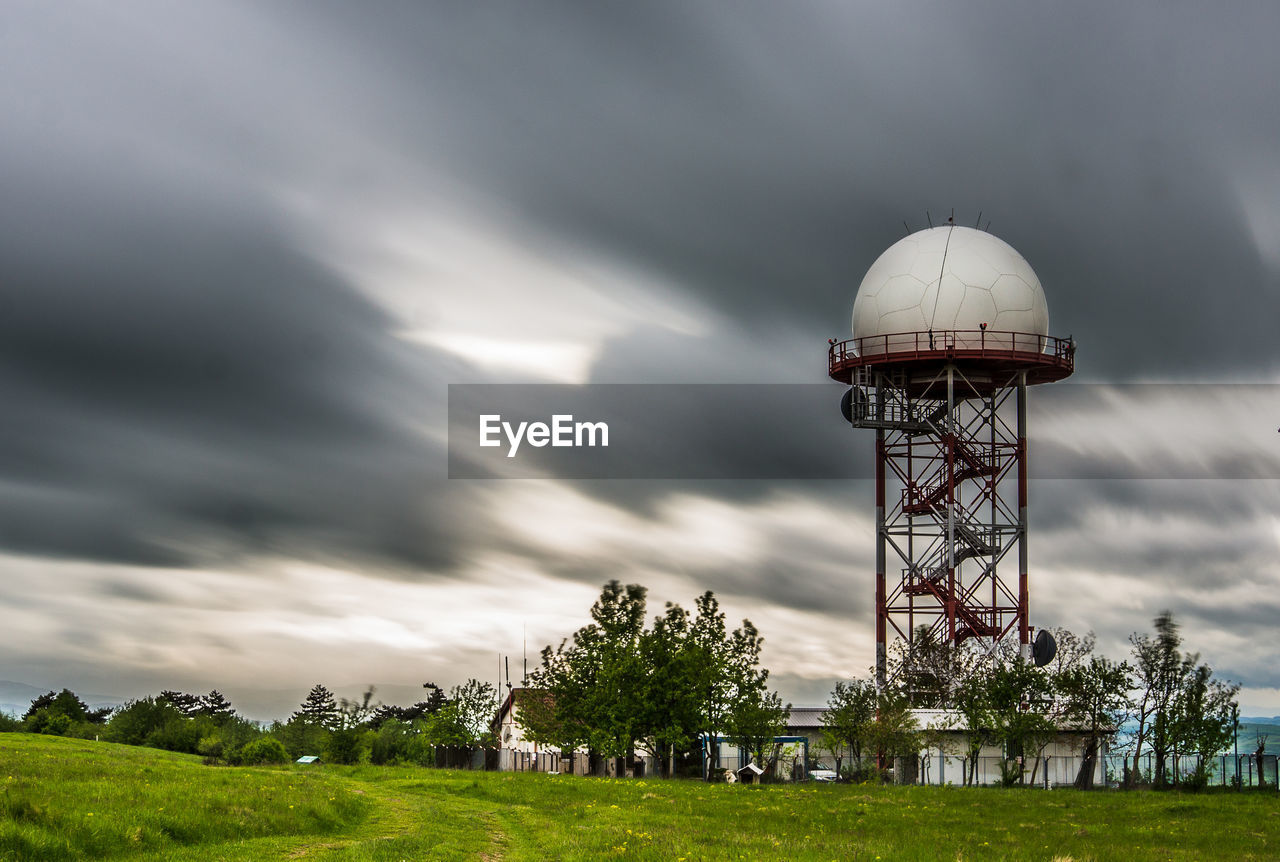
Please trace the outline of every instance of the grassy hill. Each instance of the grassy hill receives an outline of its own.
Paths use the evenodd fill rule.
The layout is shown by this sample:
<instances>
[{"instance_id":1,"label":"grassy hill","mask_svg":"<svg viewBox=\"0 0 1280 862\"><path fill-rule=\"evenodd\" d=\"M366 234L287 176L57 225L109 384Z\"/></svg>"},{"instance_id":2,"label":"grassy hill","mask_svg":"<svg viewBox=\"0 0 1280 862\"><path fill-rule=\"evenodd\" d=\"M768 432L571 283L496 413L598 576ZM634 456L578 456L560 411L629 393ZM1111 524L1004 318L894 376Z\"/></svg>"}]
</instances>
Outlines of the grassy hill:
<instances>
[{"instance_id":1,"label":"grassy hill","mask_svg":"<svg viewBox=\"0 0 1280 862\"><path fill-rule=\"evenodd\" d=\"M185 860L239 859L444 860L649 859L925 860L950 859L1124 860L1273 859L1280 857L1280 812L1274 792L1181 794L814 785L754 787L371 767L210 767L196 758L140 748L22 734L0 734L0 860L110 858Z\"/></svg>"}]
</instances>

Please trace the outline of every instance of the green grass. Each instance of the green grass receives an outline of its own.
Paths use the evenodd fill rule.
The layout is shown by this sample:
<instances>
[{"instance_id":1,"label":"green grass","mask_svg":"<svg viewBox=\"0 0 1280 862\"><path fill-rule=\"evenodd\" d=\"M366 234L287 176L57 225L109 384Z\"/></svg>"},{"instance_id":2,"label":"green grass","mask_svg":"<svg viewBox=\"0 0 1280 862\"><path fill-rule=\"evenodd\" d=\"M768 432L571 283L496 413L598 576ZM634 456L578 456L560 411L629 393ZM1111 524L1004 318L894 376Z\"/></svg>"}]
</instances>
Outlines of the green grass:
<instances>
[{"instance_id":1,"label":"green grass","mask_svg":"<svg viewBox=\"0 0 1280 862\"><path fill-rule=\"evenodd\" d=\"M401 767L207 767L196 758L147 749L21 734L0 734L0 859L315 859L370 860L430 859L587 860L601 859L972 860L1167 860L1280 858L1280 801L1274 792L1182 794L819 785L755 787L446 771Z\"/></svg>"}]
</instances>

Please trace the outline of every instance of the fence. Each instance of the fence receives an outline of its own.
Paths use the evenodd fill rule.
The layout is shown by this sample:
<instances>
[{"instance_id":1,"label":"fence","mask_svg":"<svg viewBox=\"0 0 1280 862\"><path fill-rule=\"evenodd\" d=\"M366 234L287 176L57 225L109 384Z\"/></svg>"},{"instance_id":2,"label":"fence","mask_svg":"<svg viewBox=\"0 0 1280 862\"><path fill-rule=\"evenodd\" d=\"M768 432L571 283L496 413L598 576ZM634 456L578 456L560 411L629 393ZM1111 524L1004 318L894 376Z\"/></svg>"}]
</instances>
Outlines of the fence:
<instances>
[{"instance_id":1,"label":"fence","mask_svg":"<svg viewBox=\"0 0 1280 862\"><path fill-rule=\"evenodd\" d=\"M1205 763L1208 781L1211 786L1267 787L1276 788L1280 785L1280 762L1275 755L1262 755L1261 762L1252 754L1231 754L1212 757ZM1165 766L1167 779L1170 783L1182 783L1197 772L1203 759L1195 754L1166 758ZM1104 760L1109 786L1122 786L1133 768L1133 756L1109 755ZM1138 783L1151 783L1155 774L1153 754L1147 753L1138 757Z\"/></svg>"},{"instance_id":2,"label":"fence","mask_svg":"<svg viewBox=\"0 0 1280 862\"><path fill-rule=\"evenodd\" d=\"M639 756L632 760L591 758L583 751L570 756L554 752L530 752L506 749L436 751L436 766L476 770L553 773L621 777L651 777L657 774L652 758ZM935 750L918 758L896 758L893 767L893 780L905 784L960 785L971 782L978 785L1000 784L1010 769L1017 769L1001 756L979 756L973 764L964 756L942 755ZM1209 786L1280 789L1280 756L1264 755L1260 761L1252 753L1209 757L1206 772ZM1080 757L1047 756L1022 763L1022 784L1050 788L1073 786L1080 766ZM781 746L767 781L799 781L807 777L803 747L798 745ZM1099 758L1100 767L1094 778L1096 787L1121 787L1133 766L1133 757L1110 753ZM1186 755L1166 759L1166 774L1170 783L1184 783L1197 771L1203 760L1198 756ZM721 773L743 769L751 759L738 751L723 751L718 766ZM1149 753L1138 757L1138 784L1150 783L1154 775L1154 757ZM699 773L696 761L686 763L682 760L678 774L693 777Z\"/></svg>"},{"instance_id":3,"label":"fence","mask_svg":"<svg viewBox=\"0 0 1280 862\"><path fill-rule=\"evenodd\" d=\"M1007 775L1017 777L1019 764L1000 756L980 756L973 760L966 756L941 755L936 750L918 758L913 765L908 758L897 758L895 765L895 779L900 783L909 783L960 786L964 784L991 785L1002 783ZM1080 766L1080 757L1051 755L1027 759L1021 763L1021 784L1047 787L1060 787L1074 785Z\"/></svg>"}]
</instances>

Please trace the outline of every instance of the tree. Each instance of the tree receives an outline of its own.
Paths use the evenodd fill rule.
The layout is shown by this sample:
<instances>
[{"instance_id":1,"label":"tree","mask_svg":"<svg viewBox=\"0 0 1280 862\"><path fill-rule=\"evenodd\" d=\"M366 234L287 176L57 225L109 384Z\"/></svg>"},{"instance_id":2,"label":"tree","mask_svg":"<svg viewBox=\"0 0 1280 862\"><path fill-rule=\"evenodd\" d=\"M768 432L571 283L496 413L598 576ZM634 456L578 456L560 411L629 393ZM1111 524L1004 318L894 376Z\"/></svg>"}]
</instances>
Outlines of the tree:
<instances>
[{"instance_id":1,"label":"tree","mask_svg":"<svg viewBox=\"0 0 1280 862\"><path fill-rule=\"evenodd\" d=\"M443 690L431 681L422 685L428 692L427 698L408 707L403 707L392 705L379 705L374 711L368 722L371 729L379 729L384 722L392 720L408 724L437 713L443 706L446 700Z\"/></svg>"},{"instance_id":2,"label":"tree","mask_svg":"<svg viewBox=\"0 0 1280 862\"><path fill-rule=\"evenodd\" d=\"M104 728L104 737L109 741L132 745L146 745L174 750L183 750L187 748L194 752L198 740L179 740L182 725L186 720L182 713L165 698L145 697L128 703L115 712ZM189 741L189 746L182 744Z\"/></svg>"},{"instance_id":3,"label":"tree","mask_svg":"<svg viewBox=\"0 0 1280 862\"><path fill-rule=\"evenodd\" d=\"M1153 761L1153 783L1158 789L1170 785L1167 765L1170 757L1189 752L1199 754L1202 762L1227 745L1232 722L1231 705L1238 687L1214 679L1211 668L1199 663L1199 653L1182 653L1182 637L1171 613L1165 610L1154 619L1155 636L1134 633L1131 637L1138 694L1135 700L1136 731L1133 746L1133 765L1129 775L1130 787L1138 780L1140 757L1145 743L1149 746Z\"/></svg>"},{"instance_id":4,"label":"tree","mask_svg":"<svg viewBox=\"0 0 1280 862\"><path fill-rule=\"evenodd\" d=\"M647 676L639 702L638 744L655 757L659 775L670 777L674 773L676 754L687 752L697 739L700 728L698 708L698 695L696 657L687 647L692 622L687 611L673 603L667 603L664 614L654 619L652 627L641 635L639 657Z\"/></svg>"},{"instance_id":5,"label":"tree","mask_svg":"<svg viewBox=\"0 0 1280 862\"><path fill-rule=\"evenodd\" d=\"M1258 779L1258 788L1265 789L1266 785L1264 768L1264 757L1268 735L1263 733L1258 733L1256 737L1256 746L1254 754Z\"/></svg>"},{"instance_id":6,"label":"tree","mask_svg":"<svg viewBox=\"0 0 1280 862\"><path fill-rule=\"evenodd\" d=\"M1096 635L1091 631L1082 637L1063 627L1052 627L1048 629L1053 637L1056 647L1054 658L1045 668L1052 678L1056 678L1087 663L1092 658L1096 644Z\"/></svg>"},{"instance_id":7,"label":"tree","mask_svg":"<svg viewBox=\"0 0 1280 862\"><path fill-rule=\"evenodd\" d=\"M967 645L957 645L942 640L926 626L920 625L914 631L911 643L901 640L894 641L889 659L893 678L898 688L914 708L931 709L944 709L953 707L961 690L984 666L985 659L973 648Z\"/></svg>"},{"instance_id":8,"label":"tree","mask_svg":"<svg viewBox=\"0 0 1280 862\"><path fill-rule=\"evenodd\" d=\"M317 684L310 691L298 710L291 715L290 720L303 722L329 730L337 729L342 724L342 717L332 692L321 684Z\"/></svg>"},{"instance_id":9,"label":"tree","mask_svg":"<svg viewBox=\"0 0 1280 862\"><path fill-rule=\"evenodd\" d=\"M554 648L543 648L541 666L531 675L530 684L541 695L524 703L521 720L528 738L570 752L584 745L590 756L629 758L637 747L651 752L670 773L673 756L700 742L708 777L718 771L718 736L728 733L758 738L763 719L783 708L779 699L767 690L768 671L759 666L763 639L748 619L730 635L713 592L698 597L694 618L673 603L645 629L645 588L609 581L591 610L592 622Z\"/></svg>"},{"instance_id":10,"label":"tree","mask_svg":"<svg viewBox=\"0 0 1280 862\"><path fill-rule=\"evenodd\" d=\"M158 699L168 703L186 717L193 717L201 713L202 700L199 696L178 691L170 690L162 690Z\"/></svg>"},{"instance_id":11,"label":"tree","mask_svg":"<svg viewBox=\"0 0 1280 862\"><path fill-rule=\"evenodd\" d=\"M1074 784L1079 789L1092 789L1097 759L1103 741L1114 735L1128 713L1130 707L1129 692L1132 686L1129 667L1125 662L1116 663L1104 657L1092 657L1088 662L1069 667L1055 677L1055 687L1064 702L1063 717L1087 732L1086 745Z\"/></svg>"},{"instance_id":12,"label":"tree","mask_svg":"<svg viewBox=\"0 0 1280 862\"><path fill-rule=\"evenodd\" d=\"M991 728L994 723L990 715L990 703L987 690L981 677L975 676L966 680L955 693L952 703L965 728L965 771L963 775L963 784L972 785L976 779L978 760L982 746L991 740Z\"/></svg>"},{"instance_id":13,"label":"tree","mask_svg":"<svg viewBox=\"0 0 1280 862\"><path fill-rule=\"evenodd\" d=\"M33 699L27 711L21 718L25 721L41 710L47 710L51 715L63 715L72 722L89 722L99 724L103 723L112 710L108 708L96 710L90 710L86 703L68 689L65 688L58 692L50 691Z\"/></svg>"},{"instance_id":14,"label":"tree","mask_svg":"<svg viewBox=\"0 0 1280 862\"><path fill-rule=\"evenodd\" d=\"M835 761L836 773L840 772L843 753L847 752L850 760L850 772L856 776L861 770L863 754L871 739L872 727L876 719L877 697L874 683L870 680L855 680L848 684L838 681L828 700L823 722L822 736Z\"/></svg>"},{"instance_id":15,"label":"tree","mask_svg":"<svg viewBox=\"0 0 1280 862\"><path fill-rule=\"evenodd\" d=\"M1045 742L1057 732L1056 722L1044 707L1052 702L1050 682L1047 673L1019 656L1011 661L999 662L985 678L985 695L993 739L1003 750L1002 779L1006 785L1023 782L1024 766L1028 751L1040 751Z\"/></svg>"},{"instance_id":16,"label":"tree","mask_svg":"<svg viewBox=\"0 0 1280 862\"><path fill-rule=\"evenodd\" d=\"M915 759L921 749L922 734L908 699L904 693L890 687L877 694L875 717L868 730L866 740L869 750L876 752L878 764L899 757Z\"/></svg>"},{"instance_id":17,"label":"tree","mask_svg":"<svg viewBox=\"0 0 1280 862\"><path fill-rule=\"evenodd\" d=\"M426 722L428 737L433 744L447 746L456 750L455 766L465 765L475 749L495 747L497 740L491 729L491 723L498 706L497 693L493 684L469 678L466 683L453 688L444 706Z\"/></svg>"},{"instance_id":18,"label":"tree","mask_svg":"<svg viewBox=\"0 0 1280 862\"><path fill-rule=\"evenodd\" d=\"M726 729L728 740L748 753L751 761L771 775L781 746L774 740L784 733L791 704L784 704L778 694L760 687L741 692L729 715Z\"/></svg>"},{"instance_id":19,"label":"tree","mask_svg":"<svg viewBox=\"0 0 1280 862\"><path fill-rule=\"evenodd\" d=\"M367 728L366 723L373 713L375 708L371 703L375 690L373 686L369 686L358 701L341 697L337 704L337 718L329 727L329 733L324 742L325 755L329 761L342 764L353 764L359 762L369 743L366 738Z\"/></svg>"},{"instance_id":20,"label":"tree","mask_svg":"<svg viewBox=\"0 0 1280 862\"><path fill-rule=\"evenodd\" d=\"M527 718L533 738L571 750L585 745L590 756L630 757L640 732L639 722L644 702L644 673L639 654L645 614L645 588L635 584L624 586L614 579L605 584L590 613L593 621L555 649L548 646L542 652L542 666L531 675L532 686L545 692L551 708L539 711L536 703Z\"/></svg>"},{"instance_id":21,"label":"tree","mask_svg":"<svg viewBox=\"0 0 1280 862\"><path fill-rule=\"evenodd\" d=\"M1193 789L1206 787L1209 779L1208 765L1216 754L1228 747L1233 738L1236 710L1235 698L1240 686L1213 679L1211 670L1206 664L1195 666L1175 700L1172 735L1175 756L1182 751L1197 755L1197 766L1191 777Z\"/></svg>"},{"instance_id":22,"label":"tree","mask_svg":"<svg viewBox=\"0 0 1280 862\"><path fill-rule=\"evenodd\" d=\"M197 714L209 717L218 722L234 716L234 710L229 700L215 689L207 695L199 699Z\"/></svg>"},{"instance_id":23,"label":"tree","mask_svg":"<svg viewBox=\"0 0 1280 862\"><path fill-rule=\"evenodd\" d=\"M719 773L720 746L717 738L724 731L732 705L734 686L727 673L729 640L725 620L713 592L709 590L695 600L695 614L687 645L692 665L691 680L698 719L698 736L703 742L704 780L710 780Z\"/></svg>"}]
</instances>

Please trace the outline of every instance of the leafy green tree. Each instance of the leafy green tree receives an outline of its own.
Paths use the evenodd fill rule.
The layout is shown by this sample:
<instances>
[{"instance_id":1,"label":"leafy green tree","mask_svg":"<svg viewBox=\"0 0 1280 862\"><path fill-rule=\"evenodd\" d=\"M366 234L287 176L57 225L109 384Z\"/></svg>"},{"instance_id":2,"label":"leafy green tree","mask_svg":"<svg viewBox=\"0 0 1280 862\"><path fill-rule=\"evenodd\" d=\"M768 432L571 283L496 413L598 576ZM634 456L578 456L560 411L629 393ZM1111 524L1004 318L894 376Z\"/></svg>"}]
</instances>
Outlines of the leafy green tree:
<instances>
[{"instance_id":1,"label":"leafy green tree","mask_svg":"<svg viewBox=\"0 0 1280 862\"><path fill-rule=\"evenodd\" d=\"M1188 676L1175 699L1172 733L1174 754L1189 753L1197 755L1197 767L1191 777L1192 787L1198 789L1205 787L1209 781L1208 765L1213 757L1230 745L1234 734L1235 699L1239 689L1238 685L1214 679L1209 665L1198 664ZM1263 773L1259 770L1260 782Z\"/></svg>"},{"instance_id":2,"label":"leafy green tree","mask_svg":"<svg viewBox=\"0 0 1280 862\"><path fill-rule=\"evenodd\" d=\"M550 707L540 710L535 702L526 719L531 738L569 750L585 745L591 757L629 758L641 733L640 719L644 708L644 675L639 653L645 615L645 589L637 584L623 586L614 579L606 584L591 610L592 621L555 649L548 647L542 651L542 666L531 675L531 685L545 693Z\"/></svg>"},{"instance_id":3,"label":"leafy green tree","mask_svg":"<svg viewBox=\"0 0 1280 862\"><path fill-rule=\"evenodd\" d=\"M570 761L570 772L574 771L572 764L577 749L585 744L587 735L585 726L575 713L576 690L569 682L571 670L565 644L554 650L549 645L542 650L542 666L530 674L529 680L531 688L520 703L520 721L525 738L542 746L558 748Z\"/></svg>"},{"instance_id":4,"label":"leafy green tree","mask_svg":"<svg viewBox=\"0 0 1280 862\"><path fill-rule=\"evenodd\" d=\"M784 733L791 704L784 704L778 694L760 687L741 691L727 720L726 735L731 742L747 752L753 763L765 770L766 775L771 775L780 747L774 740Z\"/></svg>"},{"instance_id":5,"label":"leafy green tree","mask_svg":"<svg viewBox=\"0 0 1280 862\"><path fill-rule=\"evenodd\" d=\"M771 769L773 759L765 756L766 749L776 749L773 740L784 732L791 704L784 704L778 694L768 690L769 671L761 666L760 660L764 639L749 620L744 620L741 626L731 634L724 663L720 669L726 682L729 708L725 718L724 730L730 742L747 751L761 768Z\"/></svg>"},{"instance_id":6,"label":"leafy green tree","mask_svg":"<svg viewBox=\"0 0 1280 862\"><path fill-rule=\"evenodd\" d=\"M78 727L88 724L100 725L104 723L113 710L109 707L91 711L82 699L65 687L59 692L50 691L35 698L22 718L27 731L58 735L72 735L93 736L92 732L74 733Z\"/></svg>"},{"instance_id":7,"label":"leafy green tree","mask_svg":"<svg viewBox=\"0 0 1280 862\"><path fill-rule=\"evenodd\" d=\"M687 752L696 740L700 727L697 705L697 671L694 654L687 647L691 624L689 613L675 603L667 603L664 614L655 618L650 629L642 633L639 648L640 663L647 673L642 695L638 700L638 734L641 740L639 744L655 758L659 775L670 777L674 773L676 754Z\"/></svg>"},{"instance_id":8,"label":"leafy green tree","mask_svg":"<svg viewBox=\"0 0 1280 862\"><path fill-rule=\"evenodd\" d=\"M856 679L848 684L838 680L828 700L823 722L822 736L825 744L835 760L836 772L840 772L845 753L849 758L850 772L856 775L861 769L864 751L869 743L877 711L877 697L875 685L871 680Z\"/></svg>"},{"instance_id":9,"label":"leafy green tree","mask_svg":"<svg viewBox=\"0 0 1280 862\"><path fill-rule=\"evenodd\" d=\"M737 692L735 681L730 675L731 655L731 642L727 632L726 619L713 593L707 591L695 600L695 614L688 645L692 663L692 680L696 694L699 723L699 737L703 740L705 769L704 779L710 781L720 774L718 737L726 730Z\"/></svg>"},{"instance_id":10,"label":"leafy green tree","mask_svg":"<svg viewBox=\"0 0 1280 862\"><path fill-rule=\"evenodd\" d=\"M1074 785L1080 789L1092 789L1098 754L1104 741L1113 737L1127 716L1131 706L1129 694L1132 684L1130 667L1124 662L1117 663L1104 657L1094 656L1086 662L1069 667L1055 676L1054 687L1063 702L1063 716L1066 721L1086 732L1086 743Z\"/></svg>"},{"instance_id":11,"label":"leafy green tree","mask_svg":"<svg viewBox=\"0 0 1280 862\"><path fill-rule=\"evenodd\" d=\"M257 724L243 717L234 714L229 717L216 719L208 716L200 716L190 720L200 733L195 752L212 761L221 761L234 765L240 763L240 751L248 743L263 736L263 731Z\"/></svg>"},{"instance_id":12,"label":"leafy green tree","mask_svg":"<svg viewBox=\"0 0 1280 862\"><path fill-rule=\"evenodd\" d=\"M105 726L103 736L108 741L132 745L168 748L172 750L182 750L183 739L179 728L186 719L178 709L165 699L156 697L145 697L130 702L115 712ZM199 739L191 740L190 751L194 752Z\"/></svg>"},{"instance_id":13,"label":"leafy green tree","mask_svg":"<svg viewBox=\"0 0 1280 862\"><path fill-rule=\"evenodd\" d=\"M589 659L593 661L595 684L588 694L588 745L605 757L631 759L642 731L639 720L645 694L644 669L638 655L645 618L645 588L631 583L623 587L616 581L609 581L591 610L593 624L583 631L583 641Z\"/></svg>"},{"instance_id":14,"label":"leafy green tree","mask_svg":"<svg viewBox=\"0 0 1280 862\"><path fill-rule=\"evenodd\" d=\"M1231 722L1231 707L1237 687L1214 679L1211 668L1199 663L1199 653L1183 653L1180 630L1171 613L1165 610L1154 619L1155 635L1134 633L1129 640L1133 643L1134 673L1137 689L1134 714L1137 725L1132 747L1133 765L1128 777L1131 785L1137 781L1139 759L1146 743L1154 760L1153 783L1158 789L1172 783L1167 767L1168 759L1182 753L1200 753L1203 760L1225 747Z\"/></svg>"},{"instance_id":15,"label":"leafy green tree","mask_svg":"<svg viewBox=\"0 0 1280 862\"><path fill-rule=\"evenodd\" d=\"M490 726L498 705L496 688L491 683L469 678L466 683L453 687L445 704L435 715L425 720L426 733L432 744L448 747L456 751L455 766L465 765L475 750L495 747L497 740Z\"/></svg>"},{"instance_id":16,"label":"leafy green tree","mask_svg":"<svg viewBox=\"0 0 1280 862\"><path fill-rule=\"evenodd\" d=\"M717 772L718 745L713 743L719 735L729 733L739 738L758 737L765 718L777 715L784 707L767 686L768 672L760 666L761 636L748 620L730 635L714 595L709 591L697 599L694 618L674 603L645 630L645 588L609 581L591 610L592 622L556 647L542 650L542 664L531 676L530 685L541 694L522 703L522 723L529 739L570 752L585 746L590 756L630 758L638 747L655 755L663 772L670 773L673 756L700 744L711 775Z\"/></svg>"},{"instance_id":17,"label":"leafy green tree","mask_svg":"<svg viewBox=\"0 0 1280 862\"><path fill-rule=\"evenodd\" d=\"M1157 787L1166 786L1166 759L1173 748L1173 707L1176 695L1191 668L1181 651L1182 638L1170 612L1166 611L1154 618L1155 636L1135 633L1130 638L1133 648L1135 675L1139 693L1136 703L1135 717L1137 721L1133 752L1134 761L1130 776L1131 782L1136 782L1139 772L1139 759L1145 743L1149 745L1155 762L1153 780Z\"/></svg>"},{"instance_id":18,"label":"leafy green tree","mask_svg":"<svg viewBox=\"0 0 1280 862\"><path fill-rule=\"evenodd\" d=\"M983 745L993 741L993 731L994 721L987 689L983 677L975 675L966 679L953 695L952 704L962 723L965 731L965 770L962 781L966 785L972 785L976 779L978 760Z\"/></svg>"},{"instance_id":19,"label":"leafy green tree","mask_svg":"<svg viewBox=\"0 0 1280 862\"><path fill-rule=\"evenodd\" d=\"M895 758L908 758L914 760L918 755L923 744L923 734L906 694L890 686L877 695L875 717L869 728L867 739L868 748L876 753L879 762L887 762Z\"/></svg>"},{"instance_id":20,"label":"leafy green tree","mask_svg":"<svg viewBox=\"0 0 1280 862\"><path fill-rule=\"evenodd\" d=\"M998 663L986 678L987 699L993 739L1002 747L1004 756L1002 779L1005 784L1023 783L1025 761L1029 752L1037 751L1058 732L1056 723L1045 707L1052 702L1052 690L1048 673L1020 657L1011 661Z\"/></svg>"},{"instance_id":21,"label":"leafy green tree","mask_svg":"<svg viewBox=\"0 0 1280 862\"><path fill-rule=\"evenodd\" d=\"M367 725L376 708L372 701L375 691L370 685L359 700L341 698L337 705L337 719L328 727L329 732L324 742L325 757L332 763L353 764L360 762L364 754L370 747L372 736Z\"/></svg>"},{"instance_id":22,"label":"leafy green tree","mask_svg":"<svg viewBox=\"0 0 1280 862\"><path fill-rule=\"evenodd\" d=\"M269 730L269 734L280 741L294 758L305 756L320 756L325 754L330 731L321 725L299 716L295 713L287 722L273 722Z\"/></svg>"},{"instance_id":23,"label":"leafy green tree","mask_svg":"<svg viewBox=\"0 0 1280 862\"><path fill-rule=\"evenodd\" d=\"M373 731L370 743L370 762L376 765L380 765L410 762L413 758L417 733L413 724L393 718L388 718L381 721Z\"/></svg>"}]
</instances>

